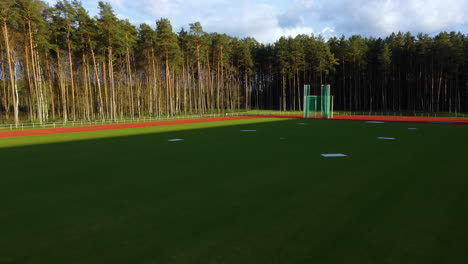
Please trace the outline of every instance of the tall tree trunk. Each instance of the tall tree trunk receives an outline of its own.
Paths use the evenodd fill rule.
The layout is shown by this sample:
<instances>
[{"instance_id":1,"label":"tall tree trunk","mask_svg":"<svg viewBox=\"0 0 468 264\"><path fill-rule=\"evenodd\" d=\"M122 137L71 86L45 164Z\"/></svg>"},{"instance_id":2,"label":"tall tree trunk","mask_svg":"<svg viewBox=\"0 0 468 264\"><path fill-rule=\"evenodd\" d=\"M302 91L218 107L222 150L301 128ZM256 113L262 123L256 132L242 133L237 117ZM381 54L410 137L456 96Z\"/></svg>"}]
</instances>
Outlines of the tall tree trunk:
<instances>
[{"instance_id":1,"label":"tall tree trunk","mask_svg":"<svg viewBox=\"0 0 468 264\"><path fill-rule=\"evenodd\" d=\"M98 108L99 108L100 119L104 119L103 106L103 100L102 96L101 85L99 76L98 63L97 65L95 54L93 48L91 48L91 54L93 62L93 65L95 80L98 90L99 104Z\"/></svg>"},{"instance_id":2,"label":"tall tree trunk","mask_svg":"<svg viewBox=\"0 0 468 264\"><path fill-rule=\"evenodd\" d=\"M12 92L12 96L14 116L14 122L16 127L18 127L19 121L19 100L17 84L16 79L16 64L14 60L14 55L10 49L9 36L7 23L5 18L2 26L3 38L5 43L6 55L7 59L9 76L10 84L10 88Z\"/></svg>"},{"instance_id":3,"label":"tall tree trunk","mask_svg":"<svg viewBox=\"0 0 468 264\"><path fill-rule=\"evenodd\" d=\"M74 122L76 119L76 110L75 93L75 89L74 74L73 67L72 50L69 37L69 33L67 33L67 43L68 53L69 67L70 81L71 85L72 103L72 115Z\"/></svg>"},{"instance_id":4,"label":"tall tree trunk","mask_svg":"<svg viewBox=\"0 0 468 264\"><path fill-rule=\"evenodd\" d=\"M111 118L114 120L118 119L117 118L116 102L115 85L114 79L113 62L113 48L110 46L108 46L108 72L110 85L111 93Z\"/></svg>"},{"instance_id":5,"label":"tall tree trunk","mask_svg":"<svg viewBox=\"0 0 468 264\"><path fill-rule=\"evenodd\" d=\"M65 124L67 123L68 119L68 111L67 100L65 84L64 78L63 69L61 61L60 51L58 47L56 50L57 54L57 60L58 74L60 90L61 94L62 110L62 116Z\"/></svg>"},{"instance_id":6,"label":"tall tree trunk","mask_svg":"<svg viewBox=\"0 0 468 264\"><path fill-rule=\"evenodd\" d=\"M134 116L134 104L133 87L133 83L131 66L130 57L130 52L128 46L126 49L127 72L129 84L130 96L130 105L131 103L130 110L130 114L133 119Z\"/></svg>"}]
</instances>

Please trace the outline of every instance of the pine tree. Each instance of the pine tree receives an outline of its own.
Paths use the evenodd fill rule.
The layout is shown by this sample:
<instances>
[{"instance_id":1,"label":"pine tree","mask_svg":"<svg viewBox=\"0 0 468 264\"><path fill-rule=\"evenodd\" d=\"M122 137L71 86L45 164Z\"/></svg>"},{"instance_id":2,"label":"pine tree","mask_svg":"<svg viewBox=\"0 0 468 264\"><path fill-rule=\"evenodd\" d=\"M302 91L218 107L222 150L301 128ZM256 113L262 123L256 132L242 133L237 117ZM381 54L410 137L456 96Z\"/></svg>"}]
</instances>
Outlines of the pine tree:
<instances>
[{"instance_id":1,"label":"pine tree","mask_svg":"<svg viewBox=\"0 0 468 264\"><path fill-rule=\"evenodd\" d=\"M281 97L282 99L280 105L280 110L281 108L284 112L287 108L286 101L286 78L289 73L290 66L289 53L289 48L287 39L283 37L281 37L275 44L276 50L276 54L277 62L279 67L279 71L281 76L281 84L282 90Z\"/></svg>"},{"instance_id":2,"label":"pine tree","mask_svg":"<svg viewBox=\"0 0 468 264\"><path fill-rule=\"evenodd\" d=\"M166 95L166 108L167 113L171 115L175 113L175 106L174 102L175 96L175 90L171 74L172 68L177 66L180 62L181 58L181 53L179 48L177 36L172 30L172 26L169 20L162 18L156 22L156 45L157 51L162 59L164 60L165 66Z\"/></svg>"},{"instance_id":3,"label":"pine tree","mask_svg":"<svg viewBox=\"0 0 468 264\"><path fill-rule=\"evenodd\" d=\"M198 89L198 102L197 107L199 112L203 113L206 109L206 94L205 89L204 82L207 76L203 73L202 64L204 62L206 53L209 43L209 39L208 34L204 32L202 26L198 21L194 23L190 24L189 43L189 47L192 51L196 58L197 71L197 75Z\"/></svg>"},{"instance_id":4,"label":"pine tree","mask_svg":"<svg viewBox=\"0 0 468 264\"><path fill-rule=\"evenodd\" d=\"M252 50L258 43L252 39L246 38L239 41L238 51L237 49L239 60L239 67L241 67L243 74L244 92L244 100L245 104L244 105L245 109L250 109L250 96L251 98L250 89L250 85L249 83L250 77L253 73L253 68L254 64L252 58Z\"/></svg>"},{"instance_id":5,"label":"pine tree","mask_svg":"<svg viewBox=\"0 0 468 264\"><path fill-rule=\"evenodd\" d=\"M103 51L106 55L106 64L103 66L107 68L107 73L103 73L108 76L108 82L105 82L105 86L108 83L110 87L110 116L113 120L117 120L117 107L116 103L117 99L114 77L114 50L119 48L119 45L123 38L123 34L119 21L114 12L112 8L109 4L102 2L98 3L100 9L98 21L99 34L101 37Z\"/></svg>"}]
</instances>

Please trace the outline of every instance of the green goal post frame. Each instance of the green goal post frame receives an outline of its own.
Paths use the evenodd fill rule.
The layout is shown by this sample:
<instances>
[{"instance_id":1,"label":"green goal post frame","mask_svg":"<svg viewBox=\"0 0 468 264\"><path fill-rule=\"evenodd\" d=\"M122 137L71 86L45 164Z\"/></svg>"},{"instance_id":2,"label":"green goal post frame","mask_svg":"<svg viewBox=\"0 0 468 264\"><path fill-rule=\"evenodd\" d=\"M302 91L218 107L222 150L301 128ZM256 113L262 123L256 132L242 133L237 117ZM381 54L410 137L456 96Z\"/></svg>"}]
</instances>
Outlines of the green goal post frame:
<instances>
[{"instance_id":1,"label":"green goal post frame","mask_svg":"<svg viewBox=\"0 0 468 264\"><path fill-rule=\"evenodd\" d=\"M309 95L310 91L310 85L304 85L304 96L303 105L304 113L303 118L307 120L310 116L310 112L313 110L316 117L318 110L320 110L320 114L323 118L328 119L333 118L334 106L334 98L331 94L331 87L330 83L325 85L321 85L321 95L317 96Z\"/></svg>"}]
</instances>

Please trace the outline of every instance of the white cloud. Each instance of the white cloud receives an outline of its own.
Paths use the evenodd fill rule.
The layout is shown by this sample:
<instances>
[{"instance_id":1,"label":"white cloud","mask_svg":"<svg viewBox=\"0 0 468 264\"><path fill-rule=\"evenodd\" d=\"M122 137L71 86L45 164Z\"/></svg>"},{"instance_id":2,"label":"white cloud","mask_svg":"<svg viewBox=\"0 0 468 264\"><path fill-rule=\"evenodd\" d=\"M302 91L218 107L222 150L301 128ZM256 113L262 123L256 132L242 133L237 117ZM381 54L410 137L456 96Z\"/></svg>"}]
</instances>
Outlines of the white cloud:
<instances>
[{"instance_id":1,"label":"white cloud","mask_svg":"<svg viewBox=\"0 0 468 264\"><path fill-rule=\"evenodd\" d=\"M280 25L283 27L294 27L301 23L304 23L305 19L304 19L307 14L312 10L314 2L313 0L292 0L292 1L287 11L280 15L279 18Z\"/></svg>"},{"instance_id":2,"label":"white cloud","mask_svg":"<svg viewBox=\"0 0 468 264\"><path fill-rule=\"evenodd\" d=\"M126 10L132 11L145 14L144 19L151 17L155 20L161 17L169 18L173 24L175 31L182 27L188 28L188 23L199 21L207 32L214 32L225 33L239 37L246 37L250 36L256 38L259 42L270 43L275 41L280 37L289 35L294 36L298 34L309 34L313 32L311 27L300 25L296 25L284 27L280 24L280 20L281 10L277 10L276 6L268 1L258 1L240 0L236 1L222 0L143 0L126 4ZM301 5L311 6L312 0L295 0L291 3L294 9L300 9Z\"/></svg>"},{"instance_id":3,"label":"white cloud","mask_svg":"<svg viewBox=\"0 0 468 264\"><path fill-rule=\"evenodd\" d=\"M53 5L58 1L56 0L44 0L45 3L47 3L52 6Z\"/></svg>"},{"instance_id":4,"label":"white cloud","mask_svg":"<svg viewBox=\"0 0 468 264\"><path fill-rule=\"evenodd\" d=\"M326 38L343 34L347 36L354 34L378 36L387 36L390 32L404 31L433 33L443 30L450 30L456 28L464 33L468 33L468 1L464 0L287 0L143 0L107 0L121 18L128 18L131 22L136 24L151 21L150 25L154 26L154 21L162 17L170 19L173 25L174 30L178 31L182 26L187 28L189 23L200 21L206 32L214 32L225 33L239 37L251 36L262 42L273 42L282 36L313 33L316 35L320 34ZM82 0L84 6L94 15L98 13L96 0ZM57 0L45 0L53 5Z\"/></svg>"},{"instance_id":5,"label":"white cloud","mask_svg":"<svg viewBox=\"0 0 468 264\"><path fill-rule=\"evenodd\" d=\"M336 0L326 2L321 13L320 18L336 26L337 30L345 34L386 35L392 32L402 31L425 32L429 33L448 29L454 26L467 22L467 16L468 10L466 1L462 0L382 0Z\"/></svg>"},{"instance_id":6,"label":"white cloud","mask_svg":"<svg viewBox=\"0 0 468 264\"><path fill-rule=\"evenodd\" d=\"M125 8L125 0L106 0L104 1L110 4L114 7L121 8Z\"/></svg>"}]
</instances>

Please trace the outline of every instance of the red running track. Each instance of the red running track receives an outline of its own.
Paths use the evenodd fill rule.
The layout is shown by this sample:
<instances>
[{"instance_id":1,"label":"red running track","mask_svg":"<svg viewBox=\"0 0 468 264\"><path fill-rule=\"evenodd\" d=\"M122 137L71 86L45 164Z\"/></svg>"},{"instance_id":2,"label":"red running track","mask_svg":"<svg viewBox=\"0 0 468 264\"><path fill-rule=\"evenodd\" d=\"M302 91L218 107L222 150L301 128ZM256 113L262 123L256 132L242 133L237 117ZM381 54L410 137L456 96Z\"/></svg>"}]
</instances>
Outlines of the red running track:
<instances>
[{"instance_id":1,"label":"red running track","mask_svg":"<svg viewBox=\"0 0 468 264\"><path fill-rule=\"evenodd\" d=\"M302 118L302 116L294 115L271 115L269 116L248 116L228 117L208 118L198 119L176 120L162 121L139 123L115 124L74 127L56 128L44 129L22 130L8 131L0 132L0 138L19 137L24 136L43 135L67 133L84 132L116 129L135 128L172 125L185 124L200 123L221 121L262 118ZM468 124L468 119L464 118L423 117L395 116L377 116L355 115L351 116L341 115L335 115L332 120L345 120L368 121L408 122L431 123Z\"/></svg>"},{"instance_id":2,"label":"red running track","mask_svg":"<svg viewBox=\"0 0 468 264\"><path fill-rule=\"evenodd\" d=\"M336 115L332 118L335 120L348 120L371 121L379 121L400 122L404 122L427 123L440 123L461 124L468 124L468 118L460 118L438 117L422 117L400 116L378 116L356 115L351 116L341 115Z\"/></svg>"},{"instance_id":3,"label":"red running track","mask_svg":"<svg viewBox=\"0 0 468 264\"><path fill-rule=\"evenodd\" d=\"M468 124L468 118L461 118L439 117L422 117L400 116L385 116L363 115L334 115L333 120L344 120L367 121L376 121L399 122L427 123L439 123L444 124L442 123L455 124ZM263 117L286 118L296 118L300 119L303 116L295 115L271 115ZM319 115L320 116L311 116L310 119L320 119L324 117Z\"/></svg>"},{"instance_id":4,"label":"red running track","mask_svg":"<svg viewBox=\"0 0 468 264\"><path fill-rule=\"evenodd\" d=\"M21 130L8 131L0 132L0 138L17 137L26 136L43 135L56 134L67 133L84 132L116 129L137 128L158 126L175 125L183 124L202 123L208 122L223 121L244 119L263 118L258 116L240 116L238 117L227 117L211 118L195 119L177 120L159 121L153 122L135 123L117 124L101 125L85 126L75 127L53 128L43 129Z\"/></svg>"}]
</instances>

